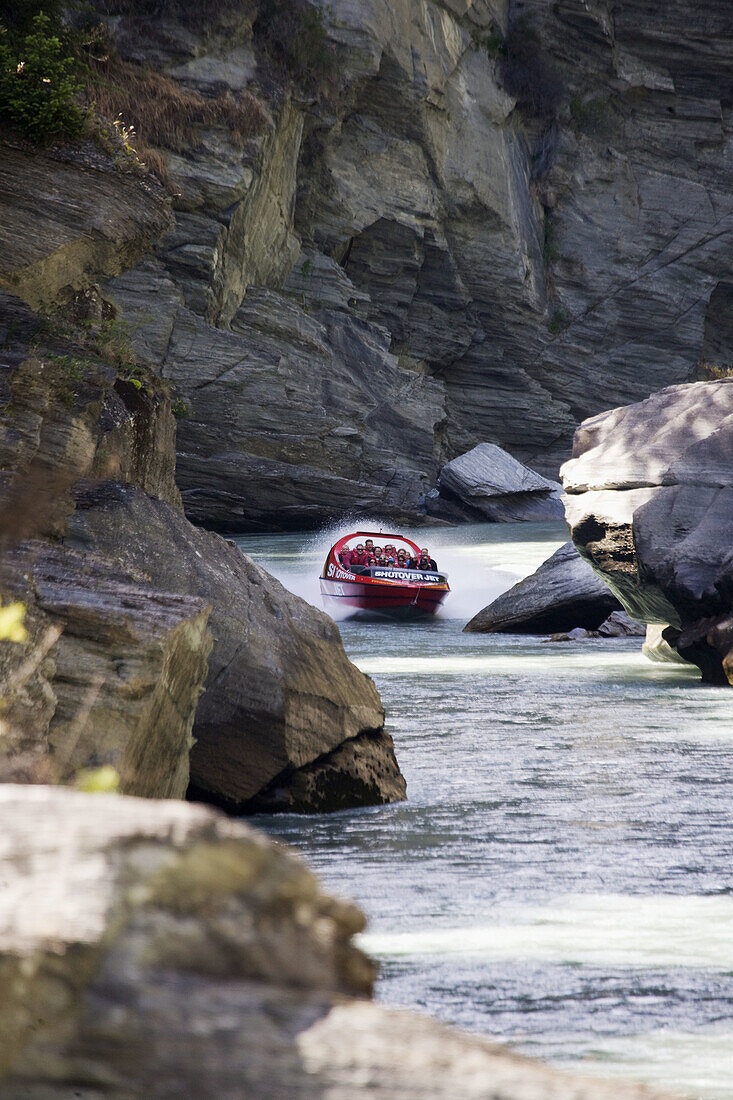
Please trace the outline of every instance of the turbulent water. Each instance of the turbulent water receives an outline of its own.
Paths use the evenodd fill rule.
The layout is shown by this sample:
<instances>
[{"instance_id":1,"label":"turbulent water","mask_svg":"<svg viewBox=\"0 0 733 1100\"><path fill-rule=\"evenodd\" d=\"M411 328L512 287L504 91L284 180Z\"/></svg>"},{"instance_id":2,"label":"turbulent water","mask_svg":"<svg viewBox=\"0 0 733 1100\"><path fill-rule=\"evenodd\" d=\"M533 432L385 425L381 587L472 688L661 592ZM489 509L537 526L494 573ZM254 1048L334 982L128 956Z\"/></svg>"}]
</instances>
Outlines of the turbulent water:
<instances>
[{"instance_id":1,"label":"turbulent water","mask_svg":"<svg viewBox=\"0 0 733 1100\"><path fill-rule=\"evenodd\" d=\"M649 664L639 653L639 639L548 644L537 638L462 634L467 618L521 575L530 572L565 539L564 529L554 525L480 525L419 534L455 588L440 619L424 624L340 624L347 652L379 687L408 789L408 803L320 817L260 817L258 824L299 848L330 889L356 899L370 918L363 944L382 964L378 996L385 1003L411 1006L475 1031L490 1033L526 1052L587 1073L635 1078L704 1100L733 1100L733 809L730 798L733 758L729 692L701 685L696 669ZM331 537L257 535L238 542L296 593L318 603L317 577Z\"/></svg>"}]
</instances>

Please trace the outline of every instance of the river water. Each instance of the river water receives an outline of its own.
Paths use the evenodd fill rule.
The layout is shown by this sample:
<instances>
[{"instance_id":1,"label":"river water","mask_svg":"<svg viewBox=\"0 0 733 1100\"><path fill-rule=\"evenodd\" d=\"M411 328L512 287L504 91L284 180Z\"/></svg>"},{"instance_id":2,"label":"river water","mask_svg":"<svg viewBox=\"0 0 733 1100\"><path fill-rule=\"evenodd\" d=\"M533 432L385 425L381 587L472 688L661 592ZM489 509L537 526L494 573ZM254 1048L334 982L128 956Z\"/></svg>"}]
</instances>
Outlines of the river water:
<instances>
[{"instance_id":1,"label":"river water","mask_svg":"<svg viewBox=\"0 0 733 1100\"><path fill-rule=\"evenodd\" d=\"M506 1042L522 1051L586 1073L637 1079L703 1100L733 1100L733 842L731 694L701 684L696 669L649 664L640 654L640 639L550 643L534 637L462 634L462 626L475 611L547 557L566 537L563 525L505 524L419 532L454 588L439 619L423 624L339 624L349 657L378 684L408 789L407 803L316 817L258 817L256 824L299 849L330 890L356 899L370 919L362 944L381 964L377 997L386 1004L408 1006ZM240 537L241 547L298 594L319 605L317 578L333 534Z\"/></svg>"}]
</instances>

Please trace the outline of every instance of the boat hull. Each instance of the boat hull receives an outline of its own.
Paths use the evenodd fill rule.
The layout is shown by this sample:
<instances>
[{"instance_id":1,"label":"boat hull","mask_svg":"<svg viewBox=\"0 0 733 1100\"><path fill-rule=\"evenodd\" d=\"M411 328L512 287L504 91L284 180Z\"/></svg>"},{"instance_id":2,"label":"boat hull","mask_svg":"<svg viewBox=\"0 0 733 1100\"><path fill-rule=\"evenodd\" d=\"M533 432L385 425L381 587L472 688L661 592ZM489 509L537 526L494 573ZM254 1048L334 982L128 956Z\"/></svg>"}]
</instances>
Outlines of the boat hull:
<instances>
[{"instance_id":1,"label":"boat hull","mask_svg":"<svg viewBox=\"0 0 733 1100\"><path fill-rule=\"evenodd\" d=\"M428 617L435 615L449 591L447 585L426 586L416 584L376 583L343 580L337 581L321 578L320 583L324 609L335 618L381 619L385 618L402 620Z\"/></svg>"}]
</instances>

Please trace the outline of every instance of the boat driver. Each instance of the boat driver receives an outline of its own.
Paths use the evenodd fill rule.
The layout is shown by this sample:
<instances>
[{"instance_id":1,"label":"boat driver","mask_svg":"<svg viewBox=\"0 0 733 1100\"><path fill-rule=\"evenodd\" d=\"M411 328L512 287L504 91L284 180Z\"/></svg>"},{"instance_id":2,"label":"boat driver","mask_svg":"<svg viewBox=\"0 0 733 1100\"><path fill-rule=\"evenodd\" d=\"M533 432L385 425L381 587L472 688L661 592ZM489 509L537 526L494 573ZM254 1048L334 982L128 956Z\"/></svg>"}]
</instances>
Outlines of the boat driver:
<instances>
[{"instance_id":1,"label":"boat driver","mask_svg":"<svg viewBox=\"0 0 733 1100\"><path fill-rule=\"evenodd\" d=\"M422 570L426 570L437 571L437 564L430 556L428 548L421 548L419 559L413 559L414 565L413 567Z\"/></svg>"}]
</instances>

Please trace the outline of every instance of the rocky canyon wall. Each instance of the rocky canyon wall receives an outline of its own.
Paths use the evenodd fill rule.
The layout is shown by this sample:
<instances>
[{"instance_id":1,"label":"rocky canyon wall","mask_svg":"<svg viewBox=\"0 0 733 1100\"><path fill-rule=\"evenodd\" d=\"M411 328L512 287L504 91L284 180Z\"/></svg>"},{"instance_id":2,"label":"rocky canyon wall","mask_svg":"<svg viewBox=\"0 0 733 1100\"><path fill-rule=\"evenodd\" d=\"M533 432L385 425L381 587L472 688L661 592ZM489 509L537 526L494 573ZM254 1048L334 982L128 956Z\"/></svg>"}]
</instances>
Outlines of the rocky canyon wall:
<instances>
[{"instance_id":1,"label":"rocky canyon wall","mask_svg":"<svg viewBox=\"0 0 733 1100\"><path fill-rule=\"evenodd\" d=\"M569 453L573 429L582 418L693 377L699 360L730 363L731 191L729 171L732 35L727 5L715 0L699 19L689 4L604 3L465 0L338 0L327 6L296 4L301 14L316 11L328 43L329 63L317 89L272 63L266 31L273 4L235 5L227 28L198 28L125 4L111 23L123 56L163 71L182 86L206 94L252 89L266 104L269 123L239 150L223 127L202 128L184 153L164 153L175 194L176 224L140 266L112 281L107 291L133 326L137 345L154 370L172 380L190 412L179 433L178 481L189 517L223 529L313 525L349 511L414 519L441 463L481 441L495 442L549 475Z\"/></svg>"}]
</instances>

